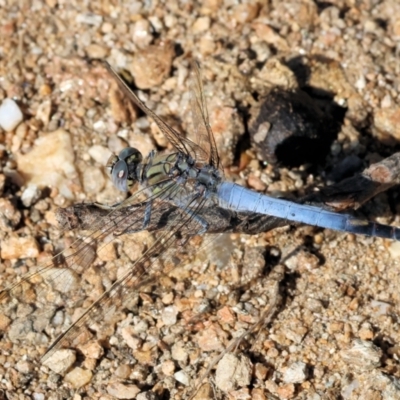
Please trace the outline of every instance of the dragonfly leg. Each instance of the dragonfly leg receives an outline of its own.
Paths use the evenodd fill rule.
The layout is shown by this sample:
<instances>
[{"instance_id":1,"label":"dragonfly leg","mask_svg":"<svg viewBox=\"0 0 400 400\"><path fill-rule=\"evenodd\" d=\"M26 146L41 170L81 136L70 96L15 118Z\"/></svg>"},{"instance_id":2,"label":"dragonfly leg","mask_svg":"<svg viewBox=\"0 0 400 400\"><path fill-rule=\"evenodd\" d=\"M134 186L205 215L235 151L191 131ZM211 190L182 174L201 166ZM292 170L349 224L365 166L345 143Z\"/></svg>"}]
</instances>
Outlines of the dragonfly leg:
<instances>
[{"instance_id":1,"label":"dragonfly leg","mask_svg":"<svg viewBox=\"0 0 400 400\"><path fill-rule=\"evenodd\" d=\"M209 224L202 218L198 216L195 212L188 208L187 203L186 201L178 201L175 198L174 203L174 204L187 214L189 216L197 222L201 226L199 230L193 234L200 234L198 235L204 234L207 230L209 226ZM191 198L191 202L195 199Z\"/></svg>"},{"instance_id":2,"label":"dragonfly leg","mask_svg":"<svg viewBox=\"0 0 400 400\"><path fill-rule=\"evenodd\" d=\"M184 209L183 211L187 214L197 222L198 222L201 227L195 234L199 234L200 235L206 233L207 229L208 229L209 225L205 220L197 215L191 210Z\"/></svg>"},{"instance_id":3,"label":"dragonfly leg","mask_svg":"<svg viewBox=\"0 0 400 400\"><path fill-rule=\"evenodd\" d=\"M145 213L143 223L143 229L146 229L148 226L150 222L151 213L152 209L152 200L149 200L146 204Z\"/></svg>"}]
</instances>

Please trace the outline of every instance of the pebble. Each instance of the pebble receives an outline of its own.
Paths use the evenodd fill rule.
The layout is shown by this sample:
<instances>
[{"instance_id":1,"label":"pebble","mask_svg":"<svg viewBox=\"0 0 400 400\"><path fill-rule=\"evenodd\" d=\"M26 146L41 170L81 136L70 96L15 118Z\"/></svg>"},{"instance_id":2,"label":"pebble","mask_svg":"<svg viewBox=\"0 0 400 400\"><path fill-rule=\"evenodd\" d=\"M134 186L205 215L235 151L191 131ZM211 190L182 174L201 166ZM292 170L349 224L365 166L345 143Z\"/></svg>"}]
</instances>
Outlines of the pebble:
<instances>
[{"instance_id":1,"label":"pebble","mask_svg":"<svg viewBox=\"0 0 400 400\"><path fill-rule=\"evenodd\" d=\"M53 289L62 293L68 293L77 290L79 286L80 281L76 272L71 269L65 268L61 270L58 268L51 268L42 273L44 277L51 285ZM84 265L90 265L89 263ZM62 279L60 276L62 273ZM88 245L88 249L90 248Z\"/></svg>"},{"instance_id":2,"label":"pebble","mask_svg":"<svg viewBox=\"0 0 400 400\"><path fill-rule=\"evenodd\" d=\"M80 346L79 349L84 355L86 357L94 359L100 359L103 354L104 354L104 350L102 346L97 342L91 341L93 342L90 342Z\"/></svg>"},{"instance_id":3,"label":"pebble","mask_svg":"<svg viewBox=\"0 0 400 400\"><path fill-rule=\"evenodd\" d=\"M171 360L167 360L162 363L161 368L162 372L167 376L172 376L174 373L175 369L175 365L173 361Z\"/></svg>"},{"instance_id":4,"label":"pebble","mask_svg":"<svg viewBox=\"0 0 400 400\"><path fill-rule=\"evenodd\" d=\"M392 241L394 242L390 243L388 250L390 255L393 259L399 259L400 257L400 242L398 241Z\"/></svg>"},{"instance_id":5,"label":"pebble","mask_svg":"<svg viewBox=\"0 0 400 400\"><path fill-rule=\"evenodd\" d=\"M194 34L197 34L205 32L210 29L211 21L211 20L208 16L204 16L197 19L194 23L192 27L192 30Z\"/></svg>"},{"instance_id":6,"label":"pebble","mask_svg":"<svg viewBox=\"0 0 400 400\"><path fill-rule=\"evenodd\" d=\"M149 21L145 19L140 19L133 24L130 29L133 41L138 47L143 48L147 47L152 42L153 38L151 25Z\"/></svg>"},{"instance_id":7,"label":"pebble","mask_svg":"<svg viewBox=\"0 0 400 400\"><path fill-rule=\"evenodd\" d=\"M283 374L282 379L285 383L300 383L304 382L307 378L308 377L307 366L304 362L299 361L292 364L288 367L286 369Z\"/></svg>"},{"instance_id":8,"label":"pebble","mask_svg":"<svg viewBox=\"0 0 400 400\"><path fill-rule=\"evenodd\" d=\"M82 387L89 383L91 381L93 374L91 371L81 368L77 367L72 370L64 376L64 381L70 384L73 388L77 389Z\"/></svg>"},{"instance_id":9,"label":"pebble","mask_svg":"<svg viewBox=\"0 0 400 400\"><path fill-rule=\"evenodd\" d=\"M36 113L36 119L42 122L44 126L47 126L50 120L50 117L52 108L52 104L50 99L45 99L38 107Z\"/></svg>"},{"instance_id":10,"label":"pebble","mask_svg":"<svg viewBox=\"0 0 400 400\"><path fill-rule=\"evenodd\" d=\"M134 78L136 86L140 89L147 89L161 84L169 75L172 67L172 63L174 55L174 50L172 44L167 42L159 46L151 45L144 50L136 54L131 65L130 69Z\"/></svg>"},{"instance_id":11,"label":"pebble","mask_svg":"<svg viewBox=\"0 0 400 400\"><path fill-rule=\"evenodd\" d=\"M242 355L238 357L230 353L226 353L218 363L216 371L216 386L223 391L226 392L234 390L240 387L248 386L250 384L253 366L249 358Z\"/></svg>"},{"instance_id":12,"label":"pebble","mask_svg":"<svg viewBox=\"0 0 400 400\"><path fill-rule=\"evenodd\" d=\"M341 357L346 363L350 364L358 369L363 370L371 370L380 366L381 364L382 350L370 341L360 340L356 339L353 343L353 347L347 350L344 350L340 352Z\"/></svg>"},{"instance_id":13,"label":"pebble","mask_svg":"<svg viewBox=\"0 0 400 400\"><path fill-rule=\"evenodd\" d=\"M157 398L157 394L152 391L145 391L147 392L142 392L137 395L136 400L156 400Z\"/></svg>"},{"instance_id":14,"label":"pebble","mask_svg":"<svg viewBox=\"0 0 400 400\"><path fill-rule=\"evenodd\" d=\"M104 166L105 166L109 158L112 154L108 148L104 146L98 145L92 145L88 150L88 154L98 163Z\"/></svg>"},{"instance_id":15,"label":"pebble","mask_svg":"<svg viewBox=\"0 0 400 400\"><path fill-rule=\"evenodd\" d=\"M22 373L25 374L32 372L34 368L34 365L30 362L25 360L21 360L17 362L16 367L17 370Z\"/></svg>"},{"instance_id":16,"label":"pebble","mask_svg":"<svg viewBox=\"0 0 400 400\"><path fill-rule=\"evenodd\" d=\"M186 386L188 386L190 382L189 376L188 375L185 371L181 370L174 374L174 378L179 382Z\"/></svg>"},{"instance_id":17,"label":"pebble","mask_svg":"<svg viewBox=\"0 0 400 400\"><path fill-rule=\"evenodd\" d=\"M167 326L176 324L177 320L178 310L175 306L167 306L169 307L165 307L162 313L162 320L165 325L167 325Z\"/></svg>"},{"instance_id":18,"label":"pebble","mask_svg":"<svg viewBox=\"0 0 400 400\"><path fill-rule=\"evenodd\" d=\"M0 127L8 132L12 131L23 121L23 116L22 112L16 102L9 98L3 100L0 106Z\"/></svg>"},{"instance_id":19,"label":"pebble","mask_svg":"<svg viewBox=\"0 0 400 400\"><path fill-rule=\"evenodd\" d=\"M4 260L15 259L34 258L38 257L39 253L39 247L34 237L22 237L12 236L2 241L2 245L0 251L0 257Z\"/></svg>"},{"instance_id":20,"label":"pebble","mask_svg":"<svg viewBox=\"0 0 400 400\"><path fill-rule=\"evenodd\" d=\"M107 57L108 53L109 52L107 47L99 45L100 44L90 44L85 48L86 54L87 52L88 57L95 59L103 59Z\"/></svg>"},{"instance_id":21,"label":"pebble","mask_svg":"<svg viewBox=\"0 0 400 400\"><path fill-rule=\"evenodd\" d=\"M25 207L29 207L37 201L38 201L42 193L38 186L34 184L28 184L26 188L24 190L21 196L22 203L23 203Z\"/></svg>"},{"instance_id":22,"label":"pebble","mask_svg":"<svg viewBox=\"0 0 400 400\"><path fill-rule=\"evenodd\" d=\"M390 108L385 108L376 110L374 114L374 125L373 129L374 133L379 139L384 141L389 137L398 141L400 140L400 107L392 107Z\"/></svg>"},{"instance_id":23,"label":"pebble","mask_svg":"<svg viewBox=\"0 0 400 400\"><path fill-rule=\"evenodd\" d=\"M132 384L125 384L118 382L112 382L114 383L110 383L107 387L107 393L113 396L118 399L135 399L138 394L141 390L136 385Z\"/></svg>"},{"instance_id":24,"label":"pebble","mask_svg":"<svg viewBox=\"0 0 400 400\"><path fill-rule=\"evenodd\" d=\"M97 167L93 166L87 166L83 172L82 181L84 191L88 194L95 194L100 192L104 187L106 182L105 177L101 170Z\"/></svg>"},{"instance_id":25,"label":"pebble","mask_svg":"<svg viewBox=\"0 0 400 400\"><path fill-rule=\"evenodd\" d=\"M126 364L121 364L123 365L118 366L113 374L117 377L121 379L128 379L132 371L131 366Z\"/></svg>"},{"instance_id":26,"label":"pebble","mask_svg":"<svg viewBox=\"0 0 400 400\"><path fill-rule=\"evenodd\" d=\"M174 360L179 361L185 363L187 362L189 356L188 352L185 348L183 343L181 342L176 342L178 343L174 343L171 349L171 355Z\"/></svg>"},{"instance_id":27,"label":"pebble","mask_svg":"<svg viewBox=\"0 0 400 400\"><path fill-rule=\"evenodd\" d=\"M0 229L4 231L11 231L15 229L19 223L21 219L21 213L14 205L11 201L4 198L0 198Z\"/></svg>"},{"instance_id":28,"label":"pebble","mask_svg":"<svg viewBox=\"0 0 400 400\"><path fill-rule=\"evenodd\" d=\"M218 337L216 329L212 326L210 326L210 327L202 331L197 335L197 339L199 347L204 351L222 351L223 347L223 345L219 337Z\"/></svg>"},{"instance_id":29,"label":"pebble","mask_svg":"<svg viewBox=\"0 0 400 400\"><path fill-rule=\"evenodd\" d=\"M33 328L32 321L26 318L19 318L15 320L14 320L9 329L8 334L9 339L14 343L19 340L24 339L32 332Z\"/></svg>"},{"instance_id":30,"label":"pebble","mask_svg":"<svg viewBox=\"0 0 400 400\"><path fill-rule=\"evenodd\" d=\"M48 358L42 363L49 368L54 372L58 374L63 375L72 367L76 360L76 355L75 351L67 349L63 349L55 352Z\"/></svg>"},{"instance_id":31,"label":"pebble","mask_svg":"<svg viewBox=\"0 0 400 400\"><path fill-rule=\"evenodd\" d=\"M0 329L1 331L5 331L6 328L10 325L11 319L6 316L7 315L1 314L0 315Z\"/></svg>"},{"instance_id":32,"label":"pebble","mask_svg":"<svg viewBox=\"0 0 400 400\"><path fill-rule=\"evenodd\" d=\"M45 187L53 187L57 188L62 196L70 199L74 199L74 194L70 187L71 179L78 176L75 167L75 157L70 136L65 130L60 129L40 137L36 141L31 151L23 155L17 154L17 158L18 170L25 179L26 184L30 183L40 188Z\"/></svg>"}]
</instances>

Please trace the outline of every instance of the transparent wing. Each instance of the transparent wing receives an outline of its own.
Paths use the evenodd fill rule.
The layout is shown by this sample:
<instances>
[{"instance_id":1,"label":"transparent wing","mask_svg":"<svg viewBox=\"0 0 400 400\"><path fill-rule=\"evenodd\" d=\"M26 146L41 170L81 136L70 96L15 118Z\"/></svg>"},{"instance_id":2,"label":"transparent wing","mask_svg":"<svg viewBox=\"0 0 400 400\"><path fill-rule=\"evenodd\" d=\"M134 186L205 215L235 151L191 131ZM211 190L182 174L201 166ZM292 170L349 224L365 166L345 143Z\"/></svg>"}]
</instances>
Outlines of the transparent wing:
<instances>
[{"instance_id":1,"label":"transparent wing","mask_svg":"<svg viewBox=\"0 0 400 400\"><path fill-rule=\"evenodd\" d=\"M127 241L123 241L123 234L142 231L148 201L152 201L154 207L168 213L171 204L166 201L182 190L182 186L172 181L168 185L164 185L162 190L145 202L130 199L112 209L105 218L84 221L80 225L84 228L90 227L93 232L84 238L76 240L63 252L59 254L49 263L24 276L16 283L0 292L0 313L13 321L6 329L9 339L13 342L27 340L35 344L40 343L43 349L48 348L43 357L44 362L58 349L84 346L93 336L93 331L97 331L97 337L109 337L114 331L116 323L123 318L124 311L134 309L138 289L166 272L177 263L170 261L174 242L181 236L189 233L186 228L190 223L190 227L197 226L194 217L205 201L192 197L187 197L185 206L178 209L181 217L166 223L156 239L143 235L138 239L128 237ZM50 338L57 337L49 347ZM116 256L112 250L108 247L113 245ZM22 310L27 310L25 315Z\"/></svg>"},{"instance_id":2,"label":"transparent wing","mask_svg":"<svg viewBox=\"0 0 400 400\"><path fill-rule=\"evenodd\" d=\"M211 165L216 168L220 168L220 161L214 136L210 126L208 113L204 93L200 68L198 62L195 61L191 63L190 84L190 104L191 120L195 143L199 146L194 150L196 153L196 160Z\"/></svg>"},{"instance_id":3,"label":"transparent wing","mask_svg":"<svg viewBox=\"0 0 400 400\"><path fill-rule=\"evenodd\" d=\"M178 151L190 155L198 164L202 163L209 164L215 167L219 167L219 158L213 134L209 124L207 111L203 92L199 67L197 63L193 63L190 87L190 105L191 109L192 125L195 132L196 143L185 137L167 124L143 103L122 79L114 69L106 62L104 63L107 69L125 95L144 112L154 120L161 131L168 139Z\"/></svg>"}]
</instances>

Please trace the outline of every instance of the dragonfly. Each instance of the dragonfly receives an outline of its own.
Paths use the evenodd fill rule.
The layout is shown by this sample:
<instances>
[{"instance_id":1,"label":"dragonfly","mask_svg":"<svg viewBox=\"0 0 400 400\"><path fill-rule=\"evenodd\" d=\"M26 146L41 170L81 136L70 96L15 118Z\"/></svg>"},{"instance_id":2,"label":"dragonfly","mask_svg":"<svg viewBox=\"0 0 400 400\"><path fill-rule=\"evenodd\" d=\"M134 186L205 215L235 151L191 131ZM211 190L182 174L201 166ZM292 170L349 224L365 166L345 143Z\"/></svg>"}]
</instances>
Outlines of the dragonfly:
<instances>
[{"instance_id":1,"label":"dragonfly","mask_svg":"<svg viewBox=\"0 0 400 400\"><path fill-rule=\"evenodd\" d=\"M55 305L48 313L50 321L57 309L67 304L73 309L74 297L66 287L73 286L76 274L80 274L93 260L93 248L103 240L112 240L123 235L137 233L149 227L156 210L173 206L179 215L166 225L151 244L143 250L142 254L115 279L103 284L97 297L68 328L60 327L61 331L41 358L44 363L59 349L80 346L84 341L89 327L103 325L108 318L112 318L115 310L126 303L146 281L145 277L150 276L155 279L168 271L168 258L179 240L185 245L181 238L207 234L209 225L200 212L206 208L218 207L232 212L267 215L290 222L307 224L340 231L398 240L400 236L400 228L368 221L351 215L332 212L312 205L298 204L288 200L270 197L226 180L209 120L199 65L193 62L190 84L190 104L194 141L190 139L170 126L148 107L109 64L105 63L106 68L126 97L154 121L176 150L168 155L153 151L145 157L135 147L128 147L110 158L107 165L113 184L121 191L128 192L137 184L139 189L121 203L112 206L98 205L108 212L109 218L93 222L92 233L83 240L79 239L71 245L71 251L57 255L49 264L42 266L22 277L18 281L0 292L0 302L5 305L6 312L15 317L19 301L25 301L26 293L30 293L30 301L38 309L51 302ZM26 317L21 323L33 322L37 315L45 315L43 311ZM137 211L131 215L119 212L131 208ZM79 287L76 291L78 297L82 295ZM50 335L46 328L41 327L42 331Z\"/></svg>"}]
</instances>

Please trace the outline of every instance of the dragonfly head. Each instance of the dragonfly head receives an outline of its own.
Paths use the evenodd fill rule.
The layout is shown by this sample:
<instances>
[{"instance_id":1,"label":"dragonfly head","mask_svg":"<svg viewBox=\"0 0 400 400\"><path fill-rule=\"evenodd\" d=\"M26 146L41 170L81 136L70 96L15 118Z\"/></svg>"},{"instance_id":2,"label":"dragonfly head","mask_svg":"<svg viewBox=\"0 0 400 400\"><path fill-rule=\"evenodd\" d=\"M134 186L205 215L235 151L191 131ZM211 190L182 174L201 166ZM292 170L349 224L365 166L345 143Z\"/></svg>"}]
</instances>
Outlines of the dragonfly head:
<instances>
[{"instance_id":1,"label":"dragonfly head","mask_svg":"<svg viewBox=\"0 0 400 400\"><path fill-rule=\"evenodd\" d=\"M107 162L106 167L111 175L111 179L113 183L116 188L122 191L127 191L139 180L138 173L138 166L142 161L143 157L139 150L131 147L127 147L122 150L118 155L112 155Z\"/></svg>"}]
</instances>

